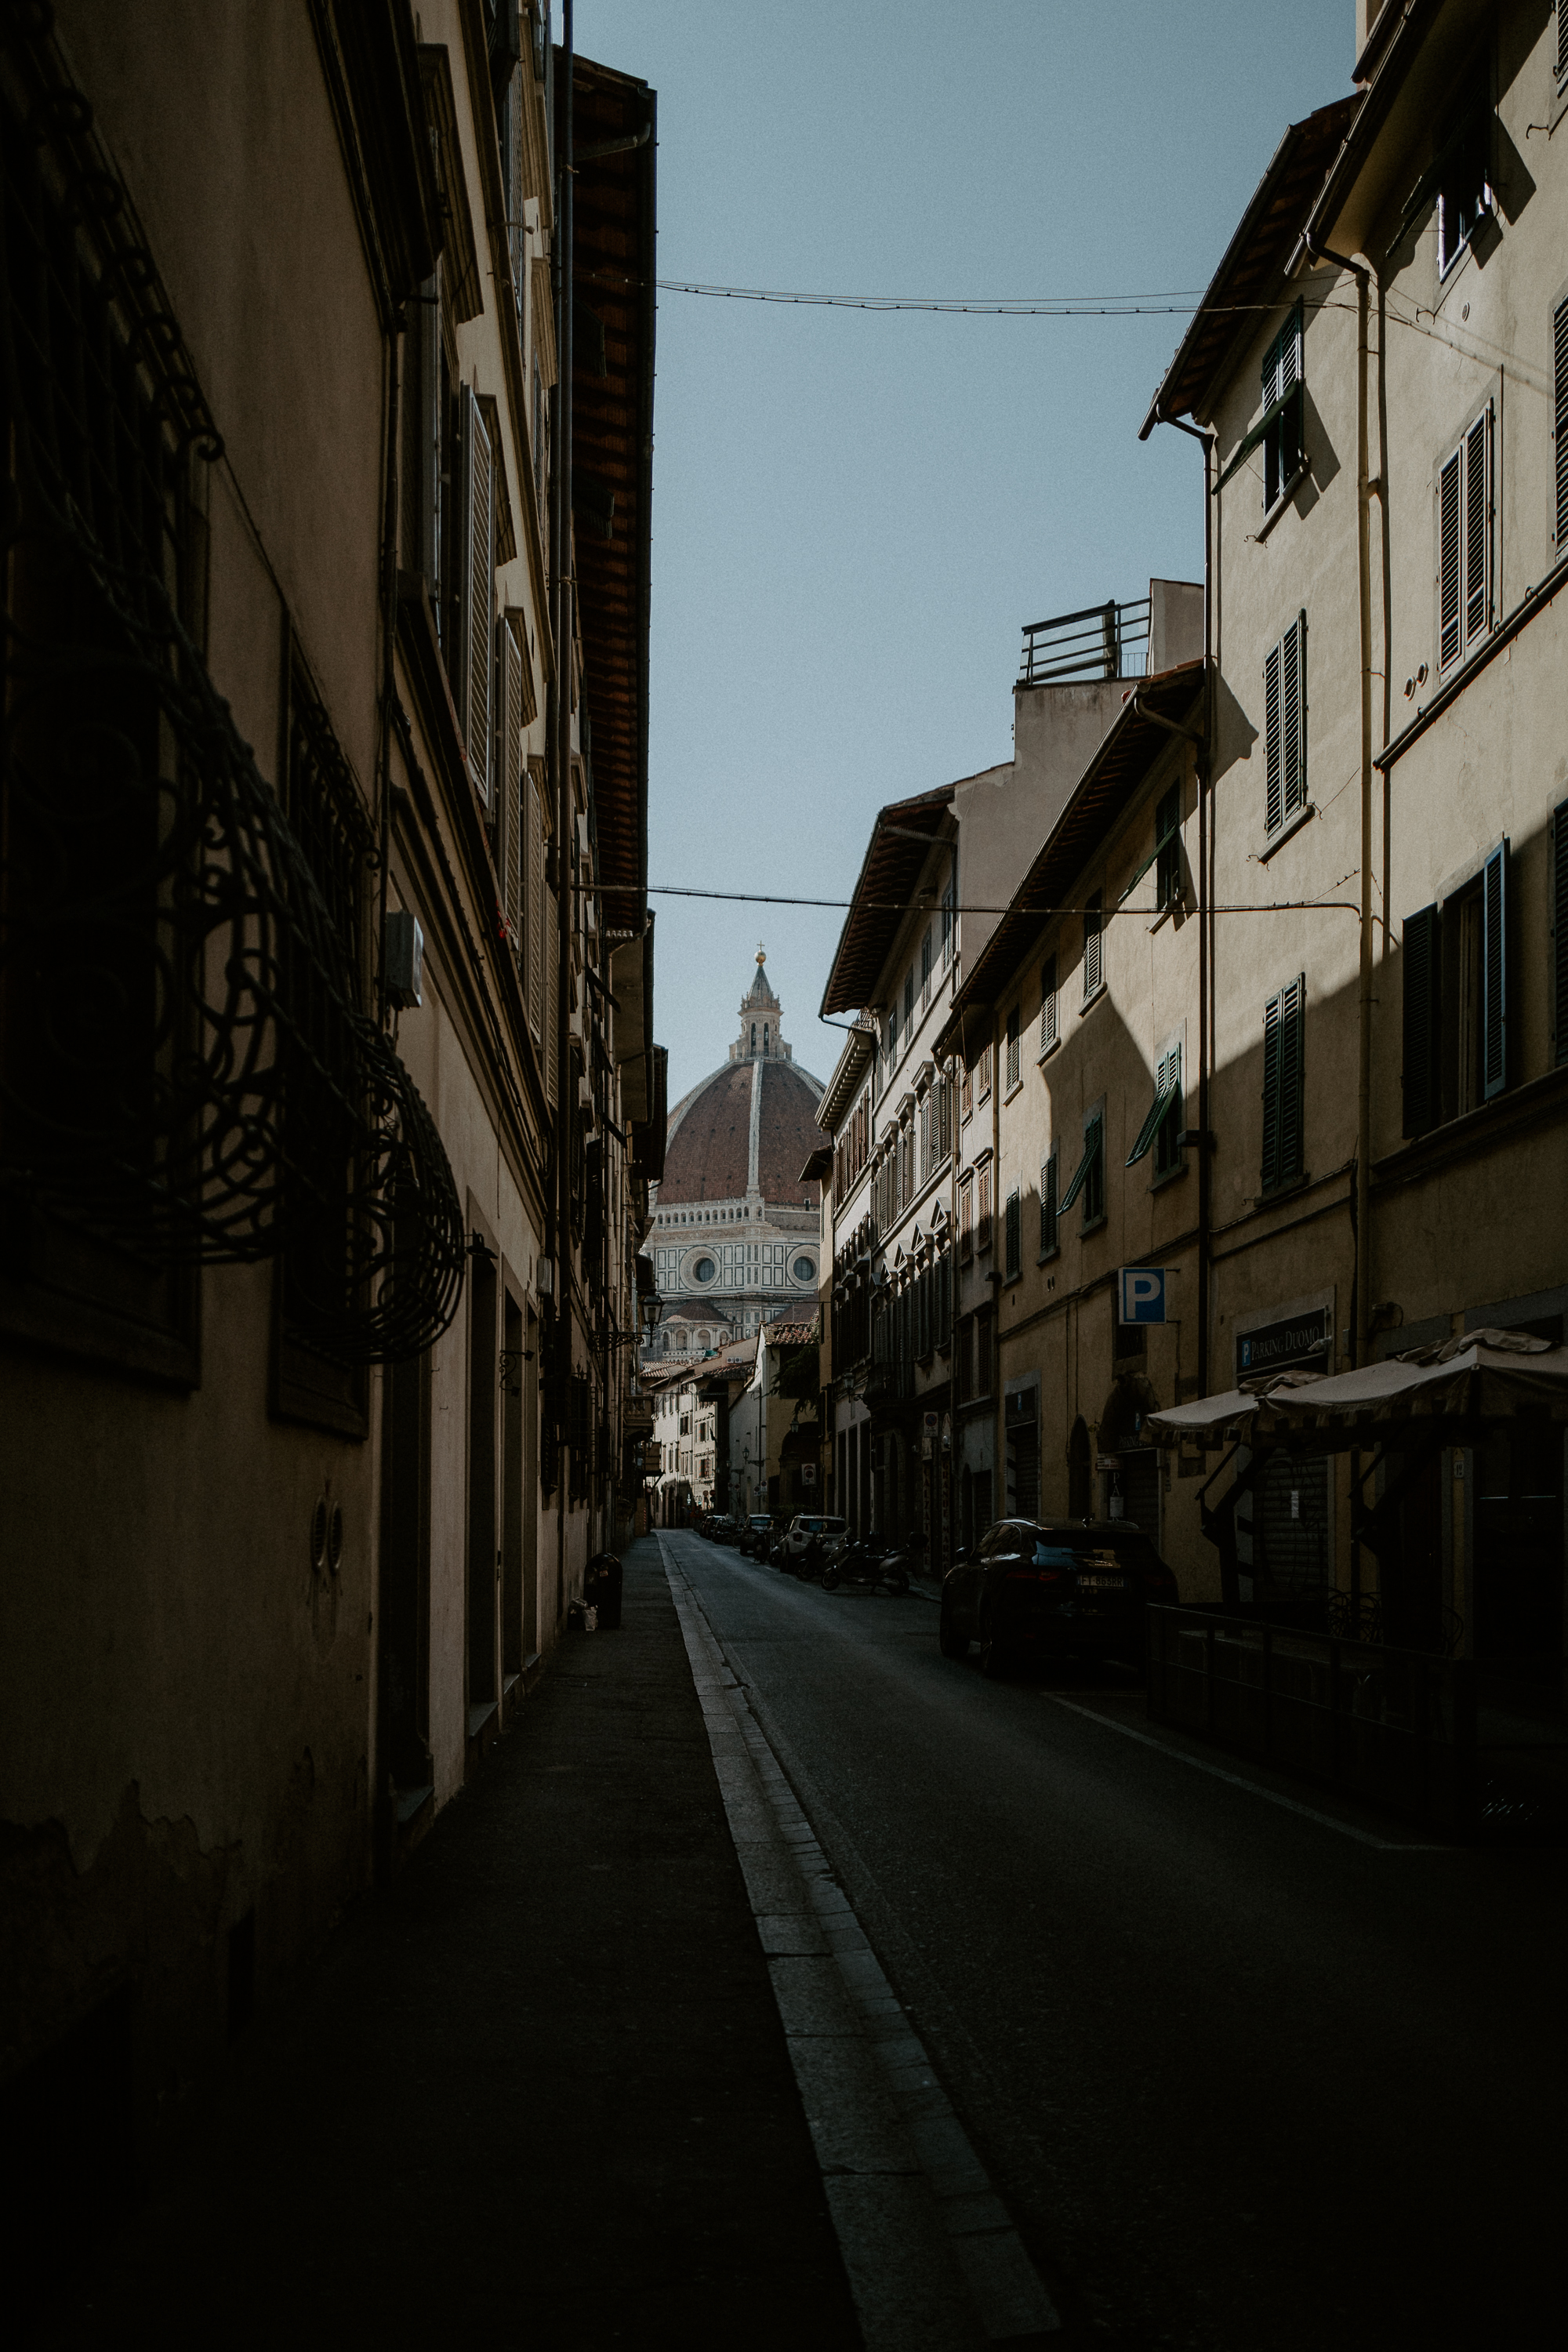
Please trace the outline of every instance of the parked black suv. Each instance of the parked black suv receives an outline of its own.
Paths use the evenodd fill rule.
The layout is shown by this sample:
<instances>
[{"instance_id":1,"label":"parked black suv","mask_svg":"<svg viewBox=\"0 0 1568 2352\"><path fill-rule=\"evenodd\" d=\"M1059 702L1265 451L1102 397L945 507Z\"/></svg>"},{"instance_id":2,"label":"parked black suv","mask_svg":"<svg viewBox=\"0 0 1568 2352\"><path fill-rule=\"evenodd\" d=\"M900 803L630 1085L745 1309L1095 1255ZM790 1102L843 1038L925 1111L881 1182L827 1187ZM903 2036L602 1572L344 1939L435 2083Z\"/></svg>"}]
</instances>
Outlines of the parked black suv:
<instances>
[{"instance_id":1,"label":"parked black suv","mask_svg":"<svg viewBox=\"0 0 1568 2352\"><path fill-rule=\"evenodd\" d=\"M939 1639L943 1655L958 1658L978 1639L983 1670L993 1676L1029 1655L1142 1658L1144 1604L1178 1601L1177 1582L1145 1532L1129 1521L1008 1520L993 1524L972 1553L960 1557L942 1581Z\"/></svg>"}]
</instances>

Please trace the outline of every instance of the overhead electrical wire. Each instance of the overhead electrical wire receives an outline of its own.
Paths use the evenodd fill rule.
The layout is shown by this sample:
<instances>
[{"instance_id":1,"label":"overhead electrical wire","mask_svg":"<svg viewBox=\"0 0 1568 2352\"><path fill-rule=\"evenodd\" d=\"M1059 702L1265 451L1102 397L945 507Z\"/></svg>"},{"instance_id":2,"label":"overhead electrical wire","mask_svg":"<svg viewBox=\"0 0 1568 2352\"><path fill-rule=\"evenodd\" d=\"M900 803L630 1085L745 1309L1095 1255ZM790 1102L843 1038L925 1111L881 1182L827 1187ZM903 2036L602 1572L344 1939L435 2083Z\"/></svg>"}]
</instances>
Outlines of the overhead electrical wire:
<instances>
[{"instance_id":1,"label":"overhead electrical wire","mask_svg":"<svg viewBox=\"0 0 1568 2352\"><path fill-rule=\"evenodd\" d=\"M733 286L702 282L656 279L659 290L709 298L795 306L844 308L879 312L911 311L970 315L1033 317L1162 315L1191 312L1202 301L1202 289L1171 289L1150 292L986 298L845 294Z\"/></svg>"}]
</instances>

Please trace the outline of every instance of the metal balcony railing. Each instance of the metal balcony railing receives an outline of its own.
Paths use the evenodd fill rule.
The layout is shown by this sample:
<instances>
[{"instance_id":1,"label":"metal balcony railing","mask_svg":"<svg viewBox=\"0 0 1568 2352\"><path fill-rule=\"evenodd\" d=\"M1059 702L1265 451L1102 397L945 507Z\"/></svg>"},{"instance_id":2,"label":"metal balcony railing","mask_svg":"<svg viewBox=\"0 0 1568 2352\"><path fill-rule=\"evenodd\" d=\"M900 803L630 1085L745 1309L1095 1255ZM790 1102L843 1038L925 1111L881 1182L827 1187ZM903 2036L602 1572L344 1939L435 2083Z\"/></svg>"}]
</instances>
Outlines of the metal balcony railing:
<instances>
[{"instance_id":1,"label":"metal balcony railing","mask_svg":"<svg viewBox=\"0 0 1568 2352\"><path fill-rule=\"evenodd\" d=\"M1114 601L1025 625L1018 683L1031 685L1075 680L1141 677L1146 674L1150 629L1150 598L1127 603Z\"/></svg>"}]
</instances>

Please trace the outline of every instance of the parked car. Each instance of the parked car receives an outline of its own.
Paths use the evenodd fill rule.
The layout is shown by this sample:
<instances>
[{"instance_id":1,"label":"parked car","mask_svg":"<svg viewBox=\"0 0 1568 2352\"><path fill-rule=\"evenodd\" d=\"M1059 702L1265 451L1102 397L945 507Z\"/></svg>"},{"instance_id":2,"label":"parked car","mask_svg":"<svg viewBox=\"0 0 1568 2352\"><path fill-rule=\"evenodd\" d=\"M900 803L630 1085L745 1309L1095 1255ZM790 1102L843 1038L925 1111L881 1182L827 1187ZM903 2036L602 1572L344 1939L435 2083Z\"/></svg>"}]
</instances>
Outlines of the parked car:
<instances>
[{"instance_id":1,"label":"parked car","mask_svg":"<svg viewBox=\"0 0 1568 2352\"><path fill-rule=\"evenodd\" d=\"M742 1555L763 1561L767 1559L773 1537L773 1522L771 1514L765 1513L751 1515L742 1522L738 1547Z\"/></svg>"},{"instance_id":2,"label":"parked car","mask_svg":"<svg viewBox=\"0 0 1568 2352\"><path fill-rule=\"evenodd\" d=\"M1143 1645L1143 1610L1150 1601L1173 1603L1178 1598L1176 1580L1146 1533L1129 1521L1007 1520L992 1525L971 1553L960 1556L942 1581L939 1638L943 1655L962 1658L977 1640L984 1671L993 1676L1030 1656L1142 1659Z\"/></svg>"},{"instance_id":3,"label":"parked car","mask_svg":"<svg viewBox=\"0 0 1568 2352\"><path fill-rule=\"evenodd\" d=\"M795 1516L784 1533L778 1549L777 1565L795 1570L807 1563L808 1554L814 1562L820 1562L847 1531L847 1523L843 1517L828 1515L801 1513Z\"/></svg>"},{"instance_id":4,"label":"parked car","mask_svg":"<svg viewBox=\"0 0 1568 2352\"><path fill-rule=\"evenodd\" d=\"M710 1529L712 1539L719 1543L733 1545L737 1540L740 1530L734 1518L727 1513L714 1515L711 1521Z\"/></svg>"}]
</instances>

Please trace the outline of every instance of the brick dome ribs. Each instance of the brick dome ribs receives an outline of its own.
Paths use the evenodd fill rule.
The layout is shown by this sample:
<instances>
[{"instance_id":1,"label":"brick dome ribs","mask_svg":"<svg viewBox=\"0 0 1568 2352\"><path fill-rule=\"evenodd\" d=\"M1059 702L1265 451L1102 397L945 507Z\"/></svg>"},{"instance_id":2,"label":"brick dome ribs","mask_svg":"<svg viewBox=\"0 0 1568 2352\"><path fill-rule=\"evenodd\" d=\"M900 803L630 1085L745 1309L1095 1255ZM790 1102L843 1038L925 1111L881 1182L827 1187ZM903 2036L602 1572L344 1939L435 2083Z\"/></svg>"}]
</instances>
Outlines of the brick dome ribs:
<instances>
[{"instance_id":1,"label":"brick dome ribs","mask_svg":"<svg viewBox=\"0 0 1568 2352\"><path fill-rule=\"evenodd\" d=\"M755 1181L765 1201L806 1201L815 1206L819 1202L820 1186L816 1181L801 1184L800 1172L810 1155L828 1140L814 1118L821 1089L788 1063L763 1064Z\"/></svg>"},{"instance_id":2,"label":"brick dome ribs","mask_svg":"<svg viewBox=\"0 0 1568 2352\"><path fill-rule=\"evenodd\" d=\"M747 1192L752 1068L748 1063L728 1066L700 1086L674 1114L667 1144L660 1194L665 1200L682 1202L742 1197Z\"/></svg>"}]
</instances>

